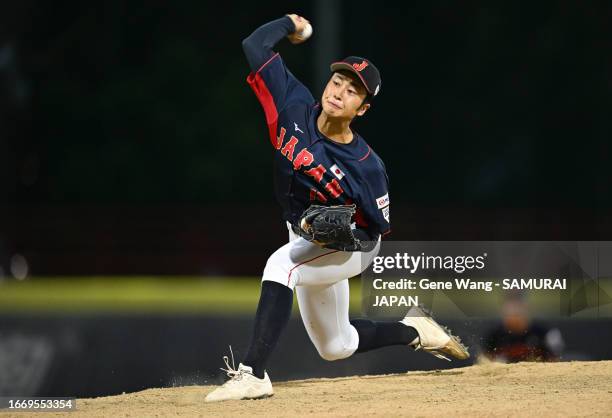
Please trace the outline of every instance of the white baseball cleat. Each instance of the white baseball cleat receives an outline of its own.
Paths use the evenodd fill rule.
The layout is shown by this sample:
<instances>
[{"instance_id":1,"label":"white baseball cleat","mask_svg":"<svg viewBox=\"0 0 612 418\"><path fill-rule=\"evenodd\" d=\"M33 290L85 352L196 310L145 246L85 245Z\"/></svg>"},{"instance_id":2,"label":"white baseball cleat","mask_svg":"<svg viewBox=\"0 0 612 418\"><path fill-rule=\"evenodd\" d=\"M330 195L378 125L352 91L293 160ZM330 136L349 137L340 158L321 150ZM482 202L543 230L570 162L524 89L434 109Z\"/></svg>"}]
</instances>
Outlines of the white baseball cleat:
<instances>
[{"instance_id":1,"label":"white baseball cleat","mask_svg":"<svg viewBox=\"0 0 612 418\"><path fill-rule=\"evenodd\" d=\"M204 402L214 402L230 400L253 399L265 398L273 395L273 389L268 374L264 373L264 378L260 379L253 375L252 368L241 363L237 370L229 366L228 356L223 356L227 369L220 369L225 371L230 378L230 380L207 395ZM232 352L232 367L234 365Z\"/></svg>"},{"instance_id":2,"label":"white baseball cleat","mask_svg":"<svg viewBox=\"0 0 612 418\"><path fill-rule=\"evenodd\" d=\"M447 328L441 326L429 315L421 307L412 307L400 322L417 330L419 337L415 342L411 343L415 348L415 350L422 349L439 358L451 361L449 358L442 354L443 353L458 359L465 359L469 358L469 353L467 347L462 344L459 337L453 336Z\"/></svg>"}]
</instances>

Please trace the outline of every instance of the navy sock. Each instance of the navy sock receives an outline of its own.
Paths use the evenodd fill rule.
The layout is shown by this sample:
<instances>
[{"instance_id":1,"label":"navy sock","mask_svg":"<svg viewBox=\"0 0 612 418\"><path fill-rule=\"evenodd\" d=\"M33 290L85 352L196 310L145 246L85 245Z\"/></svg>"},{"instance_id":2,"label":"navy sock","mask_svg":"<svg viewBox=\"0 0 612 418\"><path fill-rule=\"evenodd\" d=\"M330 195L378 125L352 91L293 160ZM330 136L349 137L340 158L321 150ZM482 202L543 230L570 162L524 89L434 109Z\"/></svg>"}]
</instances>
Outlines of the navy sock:
<instances>
[{"instance_id":1,"label":"navy sock","mask_svg":"<svg viewBox=\"0 0 612 418\"><path fill-rule=\"evenodd\" d=\"M271 281L262 282L260 298L255 318L252 336L247 354L242 363L253 368L253 374L259 378L264 378L265 368L268 360L290 318L293 300L293 291L288 287L279 283Z\"/></svg>"},{"instance_id":2,"label":"navy sock","mask_svg":"<svg viewBox=\"0 0 612 418\"><path fill-rule=\"evenodd\" d=\"M382 322L365 319L354 319L349 322L357 329L359 337L359 344L356 352L364 352L382 347L393 345L408 345L418 337L418 333L414 328L395 321L388 321Z\"/></svg>"}]
</instances>

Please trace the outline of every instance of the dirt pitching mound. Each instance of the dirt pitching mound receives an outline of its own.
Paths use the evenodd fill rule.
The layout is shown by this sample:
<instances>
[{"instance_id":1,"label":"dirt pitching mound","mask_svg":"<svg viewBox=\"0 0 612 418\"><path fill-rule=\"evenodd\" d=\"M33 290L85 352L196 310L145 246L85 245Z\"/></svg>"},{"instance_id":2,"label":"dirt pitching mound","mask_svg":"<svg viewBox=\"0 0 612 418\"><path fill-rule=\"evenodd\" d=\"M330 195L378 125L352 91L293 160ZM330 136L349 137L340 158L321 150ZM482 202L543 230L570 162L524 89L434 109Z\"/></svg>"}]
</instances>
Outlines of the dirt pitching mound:
<instances>
[{"instance_id":1,"label":"dirt pitching mound","mask_svg":"<svg viewBox=\"0 0 612 418\"><path fill-rule=\"evenodd\" d=\"M365 376L331 379L316 379L274 383L275 396L264 400L234 401L208 404L203 402L204 396L214 387L208 386L194 386L145 390L137 393L77 401L78 411L63 415L73 417L214 416L258 415L263 416L402 416L464 416L468 417L515 416L612 416L612 361L591 362L495 364L491 363L456 369L428 372L410 372L398 375Z\"/></svg>"}]
</instances>

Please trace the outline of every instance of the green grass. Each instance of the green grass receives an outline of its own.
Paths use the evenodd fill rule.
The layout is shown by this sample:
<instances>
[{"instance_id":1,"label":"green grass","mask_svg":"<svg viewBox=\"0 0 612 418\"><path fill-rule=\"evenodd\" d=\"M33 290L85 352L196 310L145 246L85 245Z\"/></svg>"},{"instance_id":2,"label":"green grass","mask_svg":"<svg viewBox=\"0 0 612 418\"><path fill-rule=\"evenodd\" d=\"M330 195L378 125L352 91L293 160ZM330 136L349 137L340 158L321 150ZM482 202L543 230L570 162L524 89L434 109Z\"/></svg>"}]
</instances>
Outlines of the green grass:
<instances>
[{"instance_id":1,"label":"green grass","mask_svg":"<svg viewBox=\"0 0 612 418\"><path fill-rule=\"evenodd\" d=\"M105 313L127 313L136 314L167 313L241 315L255 312L259 296L260 282L259 278L237 277L202 278L196 277L113 277L58 277L39 279L33 277L23 281L9 280L0 283L0 313ZM360 308L360 280L351 280L351 311L358 312Z\"/></svg>"},{"instance_id":2,"label":"green grass","mask_svg":"<svg viewBox=\"0 0 612 418\"><path fill-rule=\"evenodd\" d=\"M0 314L7 313L32 315L49 314L143 314L185 314L252 315L256 310L260 289L260 279L253 277L133 277L59 277L29 278L23 281L11 280L0 281ZM480 316L496 316L503 301L502 293L498 291L491 293L460 291L410 291L406 294L421 294L420 302L432 308L436 314L447 317ZM572 317L612 317L612 304L608 295L612 295L612 280L601 280L599 290L593 286L586 287L578 292L579 298L572 298L574 308L586 303L587 308L573 312ZM567 316L567 301L562 303L559 292L540 291L531 293L528 301L536 316ZM362 315L361 284L360 279L351 279L350 315ZM397 317L403 315L406 308L388 309L388 317ZM385 313L384 309L374 308L377 314ZM294 311L299 309L294 302ZM575 287L570 293L576 293Z\"/></svg>"}]
</instances>

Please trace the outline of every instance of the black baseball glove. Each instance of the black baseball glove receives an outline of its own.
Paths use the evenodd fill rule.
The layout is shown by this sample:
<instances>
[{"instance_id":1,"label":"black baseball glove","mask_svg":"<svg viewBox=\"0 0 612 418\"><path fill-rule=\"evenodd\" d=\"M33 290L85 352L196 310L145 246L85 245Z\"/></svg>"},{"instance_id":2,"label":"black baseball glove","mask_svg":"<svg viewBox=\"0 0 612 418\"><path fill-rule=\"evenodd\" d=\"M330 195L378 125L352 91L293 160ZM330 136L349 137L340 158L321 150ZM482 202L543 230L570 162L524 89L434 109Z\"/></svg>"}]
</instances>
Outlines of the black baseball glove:
<instances>
[{"instance_id":1,"label":"black baseball glove","mask_svg":"<svg viewBox=\"0 0 612 418\"><path fill-rule=\"evenodd\" d=\"M327 248L345 251L361 251L361 246L360 242L354 235L351 226L353 216L356 210L355 205L344 205L328 206L312 205L306 209L300 218L300 225L294 227L294 231L307 240L315 242Z\"/></svg>"}]
</instances>

